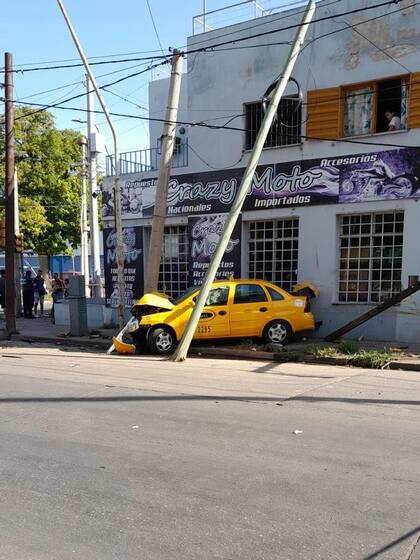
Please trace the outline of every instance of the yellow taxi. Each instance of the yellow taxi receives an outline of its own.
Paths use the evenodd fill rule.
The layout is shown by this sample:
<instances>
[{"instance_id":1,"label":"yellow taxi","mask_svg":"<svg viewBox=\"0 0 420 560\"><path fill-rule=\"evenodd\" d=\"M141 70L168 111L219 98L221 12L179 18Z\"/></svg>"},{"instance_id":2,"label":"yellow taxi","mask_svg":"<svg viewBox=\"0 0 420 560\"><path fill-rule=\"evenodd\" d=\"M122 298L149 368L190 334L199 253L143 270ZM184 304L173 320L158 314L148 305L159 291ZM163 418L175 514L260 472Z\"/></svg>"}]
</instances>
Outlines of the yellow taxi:
<instances>
[{"instance_id":1,"label":"yellow taxi","mask_svg":"<svg viewBox=\"0 0 420 560\"><path fill-rule=\"evenodd\" d=\"M295 333L315 330L315 322L310 307L309 299L318 295L317 289L309 283L297 285L291 294L269 282L261 280L250 280L229 279L214 282L210 291L193 340L260 337L267 343L286 344ZM160 354L169 354L173 352L185 329L195 304L199 290L199 287L189 289L179 297L173 300L164 294L156 292L146 294L134 304L131 310L133 317L129 330L135 341L141 340L152 352ZM115 349L120 352L134 352L135 347L114 339Z\"/></svg>"}]
</instances>

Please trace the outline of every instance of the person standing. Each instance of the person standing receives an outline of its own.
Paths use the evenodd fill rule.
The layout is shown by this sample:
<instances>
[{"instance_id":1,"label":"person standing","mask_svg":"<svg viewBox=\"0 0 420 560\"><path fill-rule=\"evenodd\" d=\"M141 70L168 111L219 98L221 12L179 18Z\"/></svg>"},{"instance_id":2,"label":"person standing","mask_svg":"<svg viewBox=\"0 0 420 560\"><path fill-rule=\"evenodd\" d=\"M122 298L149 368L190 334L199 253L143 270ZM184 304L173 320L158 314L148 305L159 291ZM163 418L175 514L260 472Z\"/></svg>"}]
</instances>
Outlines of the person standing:
<instances>
[{"instance_id":1,"label":"person standing","mask_svg":"<svg viewBox=\"0 0 420 560\"><path fill-rule=\"evenodd\" d=\"M44 316L44 298L47 292L44 279L42 275L42 271L38 270L37 274L33 282L34 284L34 311L36 317L39 303L40 309L40 316Z\"/></svg>"},{"instance_id":2,"label":"person standing","mask_svg":"<svg viewBox=\"0 0 420 560\"><path fill-rule=\"evenodd\" d=\"M52 293L53 303L52 310L51 314L52 322L55 323L55 303L60 300L64 299L64 290L65 286L63 280L59 277L58 273L54 273L53 277L52 286Z\"/></svg>"},{"instance_id":3,"label":"person standing","mask_svg":"<svg viewBox=\"0 0 420 560\"><path fill-rule=\"evenodd\" d=\"M27 270L25 274L25 278L23 288L23 299L24 317L30 319L34 318L33 312L34 300L34 283L31 270Z\"/></svg>"},{"instance_id":4,"label":"person standing","mask_svg":"<svg viewBox=\"0 0 420 560\"><path fill-rule=\"evenodd\" d=\"M5 309L5 270L3 269L1 270L0 271L0 307L4 309Z\"/></svg>"}]
</instances>

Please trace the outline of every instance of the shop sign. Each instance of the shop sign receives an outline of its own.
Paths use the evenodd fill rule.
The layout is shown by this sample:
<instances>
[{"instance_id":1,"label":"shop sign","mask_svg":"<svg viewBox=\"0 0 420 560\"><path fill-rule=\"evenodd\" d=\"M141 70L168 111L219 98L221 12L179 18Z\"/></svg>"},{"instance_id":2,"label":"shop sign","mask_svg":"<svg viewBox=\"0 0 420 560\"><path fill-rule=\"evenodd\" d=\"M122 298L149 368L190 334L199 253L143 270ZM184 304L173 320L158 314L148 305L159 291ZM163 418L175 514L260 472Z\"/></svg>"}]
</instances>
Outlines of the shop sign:
<instances>
[{"instance_id":1,"label":"shop sign","mask_svg":"<svg viewBox=\"0 0 420 560\"><path fill-rule=\"evenodd\" d=\"M420 148L403 148L394 150L318 159L307 160L258 166L244 204L244 210L260 210L301 206L415 198L420 197L420 169L417 163L420 159ZM172 176L169 182L167 216L227 213L236 195L244 172L244 168ZM122 197L123 219L131 219L152 216L157 184L157 178L144 179L140 173L122 181ZM107 177L104 184L103 203L104 218L114 215L113 178Z\"/></svg>"},{"instance_id":2,"label":"shop sign","mask_svg":"<svg viewBox=\"0 0 420 560\"><path fill-rule=\"evenodd\" d=\"M216 214L212 215L189 217L188 222L189 250L189 286L196 286L201 285L226 223L227 214ZM240 218L236 224L217 272L216 277L218 279L228 278L233 275L235 277L240 277L241 259L240 241L241 237L241 225Z\"/></svg>"},{"instance_id":3,"label":"shop sign","mask_svg":"<svg viewBox=\"0 0 420 560\"><path fill-rule=\"evenodd\" d=\"M144 287L142 227L127 227L123 229L124 253L125 298L125 303L126 307L131 307L134 301L143 295ZM106 306L118 307L118 287L116 257L116 238L115 229L108 228L103 230L104 240L104 259L106 295Z\"/></svg>"}]
</instances>

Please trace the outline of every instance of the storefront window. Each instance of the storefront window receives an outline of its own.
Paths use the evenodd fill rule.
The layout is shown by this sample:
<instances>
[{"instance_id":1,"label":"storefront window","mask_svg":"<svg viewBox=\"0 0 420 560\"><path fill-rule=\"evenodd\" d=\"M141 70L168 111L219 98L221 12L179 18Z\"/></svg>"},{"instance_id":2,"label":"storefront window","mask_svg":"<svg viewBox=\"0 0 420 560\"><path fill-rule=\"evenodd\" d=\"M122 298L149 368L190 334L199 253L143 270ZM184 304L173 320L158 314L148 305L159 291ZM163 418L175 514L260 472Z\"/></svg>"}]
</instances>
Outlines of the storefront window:
<instances>
[{"instance_id":1,"label":"storefront window","mask_svg":"<svg viewBox=\"0 0 420 560\"><path fill-rule=\"evenodd\" d=\"M390 297L401 290L401 281L404 217L404 212L388 212L386 213L375 213L341 216L339 220L340 232L340 271L338 297L340 302L357 303L378 303Z\"/></svg>"},{"instance_id":2,"label":"storefront window","mask_svg":"<svg viewBox=\"0 0 420 560\"><path fill-rule=\"evenodd\" d=\"M299 218L264 221L249 222L249 240L248 244L249 254L249 277L253 279L263 279L275 283L289 292L297 281L298 247Z\"/></svg>"},{"instance_id":3,"label":"storefront window","mask_svg":"<svg viewBox=\"0 0 420 560\"><path fill-rule=\"evenodd\" d=\"M174 298L183 293L188 287L188 239L187 226L165 226L159 277L158 290L161 291Z\"/></svg>"}]
</instances>

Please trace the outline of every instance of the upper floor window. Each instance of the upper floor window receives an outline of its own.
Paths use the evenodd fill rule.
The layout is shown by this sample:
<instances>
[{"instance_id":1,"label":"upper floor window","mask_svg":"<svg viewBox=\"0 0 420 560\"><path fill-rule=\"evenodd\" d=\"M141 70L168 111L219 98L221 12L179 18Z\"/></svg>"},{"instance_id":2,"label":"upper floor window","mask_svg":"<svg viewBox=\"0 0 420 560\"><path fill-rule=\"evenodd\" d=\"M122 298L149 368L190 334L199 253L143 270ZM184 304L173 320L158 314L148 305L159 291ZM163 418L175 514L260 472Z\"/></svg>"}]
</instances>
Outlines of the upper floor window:
<instances>
[{"instance_id":1,"label":"upper floor window","mask_svg":"<svg viewBox=\"0 0 420 560\"><path fill-rule=\"evenodd\" d=\"M407 125L407 112L409 81L409 77L400 77L351 87L344 90L344 126L343 131L345 137L378 133L397 130L406 129Z\"/></svg>"},{"instance_id":2,"label":"upper floor window","mask_svg":"<svg viewBox=\"0 0 420 560\"><path fill-rule=\"evenodd\" d=\"M269 131L264 148L277 147L288 145L297 144L301 142L301 105L297 96L289 96L281 99L277 113L277 117L274 121ZM245 125L246 129L245 138L245 149L250 151L253 147L263 119L262 106L261 101L257 102L245 104Z\"/></svg>"}]
</instances>

